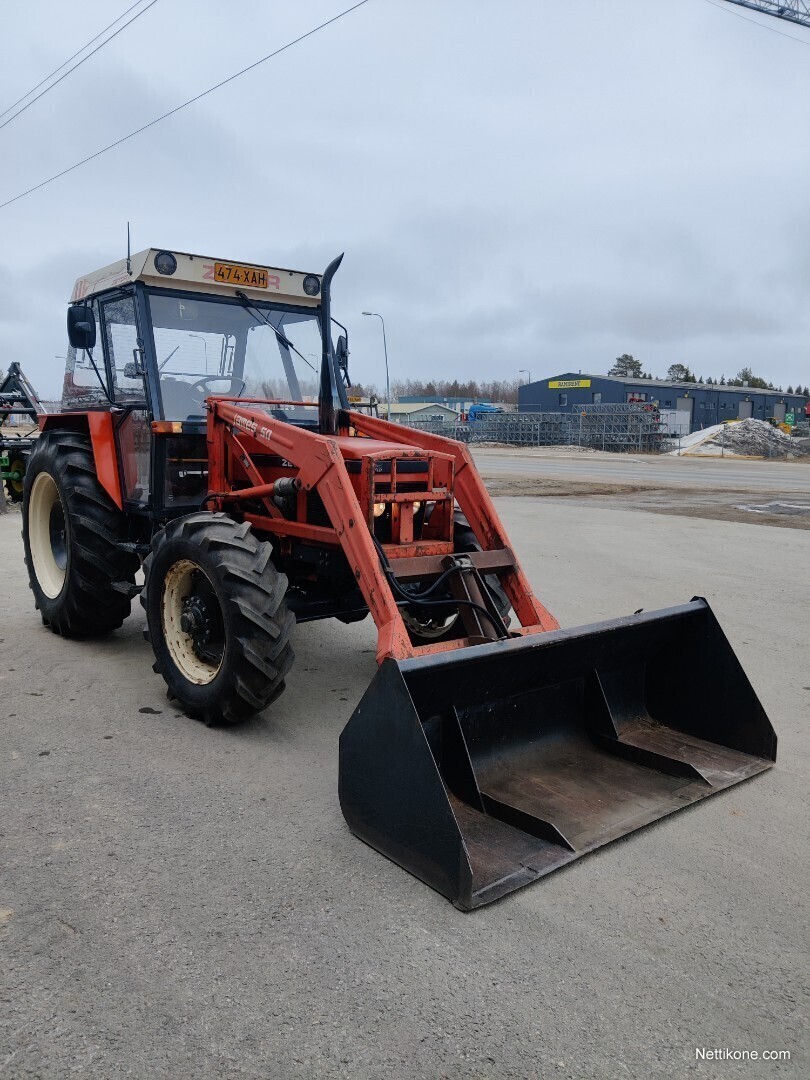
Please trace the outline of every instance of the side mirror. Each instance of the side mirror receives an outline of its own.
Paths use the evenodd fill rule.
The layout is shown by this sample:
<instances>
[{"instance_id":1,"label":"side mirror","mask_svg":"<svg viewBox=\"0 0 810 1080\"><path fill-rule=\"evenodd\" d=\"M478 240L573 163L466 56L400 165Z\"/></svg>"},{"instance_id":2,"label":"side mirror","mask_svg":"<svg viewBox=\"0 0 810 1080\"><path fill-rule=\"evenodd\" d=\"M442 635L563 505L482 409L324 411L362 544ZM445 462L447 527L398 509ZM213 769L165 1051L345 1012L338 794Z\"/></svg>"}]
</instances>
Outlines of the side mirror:
<instances>
[{"instance_id":1,"label":"side mirror","mask_svg":"<svg viewBox=\"0 0 810 1080\"><path fill-rule=\"evenodd\" d=\"M143 354L143 348L137 347L132 350L133 356L133 361L126 364L124 370L124 376L129 379L137 379L143 377L144 373Z\"/></svg>"},{"instance_id":2,"label":"side mirror","mask_svg":"<svg viewBox=\"0 0 810 1080\"><path fill-rule=\"evenodd\" d=\"M78 350L90 350L96 345L96 324L91 309L86 304L81 306L70 306L67 310L67 324L68 336L70 345Z\"/></svg>"},{"instance_id":3,"label":"side mirror","mask_svg":"<svg viewBox=\"0 0 810 1080\"><path fill-rule=\"evenodd\" d=\"M340 335L337 340L335 351L335 355L339 369L344 378L347 387L351 387L348 371L348 360L349 354L347 338L345 335Z\"/></svg>"}]
</instances>

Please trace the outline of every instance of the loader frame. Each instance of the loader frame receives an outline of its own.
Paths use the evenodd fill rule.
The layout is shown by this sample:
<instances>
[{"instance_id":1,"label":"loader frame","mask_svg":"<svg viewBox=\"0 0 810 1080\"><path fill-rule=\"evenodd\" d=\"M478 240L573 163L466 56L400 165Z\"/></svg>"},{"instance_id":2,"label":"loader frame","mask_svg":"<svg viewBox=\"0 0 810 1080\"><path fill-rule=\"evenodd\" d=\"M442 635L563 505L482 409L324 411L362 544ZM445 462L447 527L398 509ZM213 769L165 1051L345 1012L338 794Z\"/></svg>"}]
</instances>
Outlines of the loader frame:
<instances>
[{"instance_id":1,"label":"loader frame","mask_svg":"<svg viewBox=\"0 0 810 1080\"><path fill-rule=\"evenodd\" d=\"M211 509L236 512L259 532L280 537L281 545L292 540L342 550L378 630L377 660L399 659L458 649L477 643L468 636L429 645L413 645L381 560L382 552L398 582L436 577L448 568L447 559L453 556L452 524L454 499L466 517L482 549L466 556L478 573L496 573L520 624L509 635L520 636L556 629L560 625L536 597L509 543L507 534L466 447L443 437L412 431L358 412L341 413L339 436L323 435L273 419L264 410L269 406L300 404L216 397L208 400L209 493L204 504ZM317 492L326 510L332 527L286 518L272 501L281 480L293 483L303 512L308 492ZM397 461L427 461L427 474L422 490L397 490ZM377 502L390 503L395 542L375 545L371 507ZM379 441L379 448L357 460L360 471L359 493L352 483L344 453L346 440L362 444L365 439ZM414 502L433 503L429 539L413 540ZM275 467L257 463L269 453L278 461ZM388 472L378 474L375 468L384 461L391 462ZM385 476L385 490L378 491L377 475Z\"/></svg>"}]
</instances>

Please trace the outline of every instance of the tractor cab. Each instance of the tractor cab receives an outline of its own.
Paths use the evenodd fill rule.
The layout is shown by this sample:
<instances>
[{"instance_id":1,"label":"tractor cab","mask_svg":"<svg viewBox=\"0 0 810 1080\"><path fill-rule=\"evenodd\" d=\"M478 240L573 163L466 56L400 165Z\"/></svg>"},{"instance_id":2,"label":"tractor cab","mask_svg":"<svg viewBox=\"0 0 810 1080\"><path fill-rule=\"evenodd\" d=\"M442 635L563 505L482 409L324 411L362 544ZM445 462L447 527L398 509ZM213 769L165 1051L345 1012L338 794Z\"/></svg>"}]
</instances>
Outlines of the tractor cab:
<instances>
[{"instance_id":1,"label":"tractor cab","mask_svg":"<svg viewBox=\"0 0 810 1080\"><path fill-rule=\"evenodd\" d=\"M348 345L344 327L334 343L327 287L340 259L323 275L224 261L160 249L148 249L77 280L68 312L69 347L62 398L62 413L113 412L123 501L136 513L140 508L167 518L199 504L207 491L206 398L253 399L272 419L317 432L336 431L336 413L349 407L346 395Z\"/></svg>"}]
</instances>

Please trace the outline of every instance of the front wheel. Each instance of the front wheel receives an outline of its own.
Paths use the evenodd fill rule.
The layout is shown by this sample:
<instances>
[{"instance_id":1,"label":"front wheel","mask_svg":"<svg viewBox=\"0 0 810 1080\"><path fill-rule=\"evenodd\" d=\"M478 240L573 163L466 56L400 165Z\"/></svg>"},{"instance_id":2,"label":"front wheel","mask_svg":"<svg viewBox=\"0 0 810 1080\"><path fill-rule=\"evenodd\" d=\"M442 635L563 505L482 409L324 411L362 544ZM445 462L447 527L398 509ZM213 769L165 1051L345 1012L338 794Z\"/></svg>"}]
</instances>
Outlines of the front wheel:
<instances>
[{"instance_id":1,"label":"front wheel","mask_svg":"<svg viewBox=\"0 0 810 1080\"><path fill-rule=\"evenodd\" d=\"M247 523L240 524L225 514L198 512L171 522L153 539L152 550L144 563L145 583L141 598L147 615L148 634L155 656L154 670L163 676L171 696L191 715L209 724L239 722L261 711L285 690L284 679L294 660L290 640L295 621L284 600L288 582L271 561L271 544L257 540Z\"/></svg>"}]
</instances>

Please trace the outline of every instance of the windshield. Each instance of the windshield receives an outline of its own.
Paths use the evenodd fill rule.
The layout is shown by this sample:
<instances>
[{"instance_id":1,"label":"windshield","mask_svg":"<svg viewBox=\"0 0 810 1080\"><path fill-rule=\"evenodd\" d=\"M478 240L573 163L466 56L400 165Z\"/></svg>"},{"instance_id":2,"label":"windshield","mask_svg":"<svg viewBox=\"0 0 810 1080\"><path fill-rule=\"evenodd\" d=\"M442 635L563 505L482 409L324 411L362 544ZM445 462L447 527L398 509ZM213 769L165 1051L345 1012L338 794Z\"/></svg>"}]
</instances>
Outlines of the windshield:
<instances>
[{"instance_id":1,"label":"windshield","mask_svg":"<svg viewBox=\"0 0 810 1080\"><path fill-rule=\"evenodd\" d=\"M320 320L315 311L286 310L251 301L250 308L240 301L196 297L189 298L150 293L149 301L165 420L183 420L204 417L204 399L211 395L250 397L286 402L311 403L306 405L281 405L270 410L278 419L307 424L316 423L321 349Z\"/></svg>"}]
</instances>

